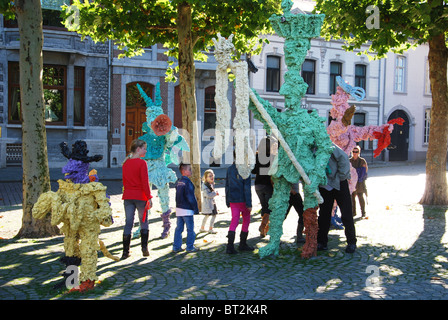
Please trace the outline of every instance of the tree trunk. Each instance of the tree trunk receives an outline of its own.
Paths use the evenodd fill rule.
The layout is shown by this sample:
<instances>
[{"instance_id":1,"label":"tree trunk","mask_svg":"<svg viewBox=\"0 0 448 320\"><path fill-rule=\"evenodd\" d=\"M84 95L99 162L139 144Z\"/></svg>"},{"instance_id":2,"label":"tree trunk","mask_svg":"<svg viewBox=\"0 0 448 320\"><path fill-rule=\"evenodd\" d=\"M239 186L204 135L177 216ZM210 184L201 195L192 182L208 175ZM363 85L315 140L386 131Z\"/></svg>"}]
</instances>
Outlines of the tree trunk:
<instances>
[{"instance_id":1,"label":"tree trunk","mask_svg":"<svg viewBox=\"0 0 448 320\"><path fill-rule=\"evenodd\" d=\"M419 203L429 205L448 205L448 193L446 175L447 145L448 139L448 99L447 76L447 59L448 55L444 33L435 37L429 41L429 52L428 56L429 64L429 72L432 96L432 103L430 123L430 131L426 163L426 180L425 191Z\"/></svg>"},{"instance_id":2,"label":"tree trunk","mask_svg":"<svg viewBox=\"0 0 448 320\"><path fill-rule=\"evenodd\" d=\"M180 97L182 108L182 127L187 130L190 136L190 145L189 160L193 170L191 179L195 187L195 193L198 203L199 209L201 212L201 195L200 142L198 137L197 116L197 110L195 92L195 70L193 49L195 42L192 33L192 14L190 5L185 2L178 4L177 26L179 46L179 57L178 55L179 71Z\"/></svg>"},{"instance_id":3,"label":"tree trunk","mask_svg":"<svg viewBox=\"0 0 448 320\"><path fill-rule=\"evenodd\" d=\"M22 226L17 237L28 238L52 236L59 234L59 229L55 226L51 226L49 214L45 219L35 220L32 216L32 209L39 196L50 189L50 184L47 151L43 96L43 84L42 80L43 64L42 50L43 44L42 17L40 0L17 0L15 6L16 14L19 28L20 42L20 88L22 123L23 185L23 211Z\"/></svg>"}]
</instances>

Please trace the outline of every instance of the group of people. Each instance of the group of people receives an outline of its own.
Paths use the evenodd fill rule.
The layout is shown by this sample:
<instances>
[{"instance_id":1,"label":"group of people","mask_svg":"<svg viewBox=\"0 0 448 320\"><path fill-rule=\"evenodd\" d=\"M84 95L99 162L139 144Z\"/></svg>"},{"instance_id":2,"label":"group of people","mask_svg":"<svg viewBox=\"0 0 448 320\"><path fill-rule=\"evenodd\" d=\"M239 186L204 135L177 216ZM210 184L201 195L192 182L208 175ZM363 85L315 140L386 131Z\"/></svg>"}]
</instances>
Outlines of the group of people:
<instances>
[{"instance_id":1,"label":"group of people","mask_svg":"<svg viewBox=\"0 0 448 320\"><path fill-rule=\"evenodd\" d=\"M319 205L318 230L318 251L327 250L328 234L332 221L335 217L338 206L341 212L340 222L344 227L347 243L346 252L353 253L356 249L356 235L353 217L356 217L356 199L358 197L362 215L362 217L366 217L364 194L367 194L366 181L368 168L366 160L360 156L361 149L359 146L355 146L350 157L340 148L333 143L333 151L328 163L327 172L327 185L319 187L319 191L323 199L323 203ZM259 228L260 236L264 237L269 229L269 215L271 211L269 208L269 200L272 196L273 190L272 182L268 172L276 169L270 167L272 163L272 154L271 150L273 143L269 138L263 138L260 142L256 158L256 164L252 173L256 174L255 181L255 190L260 200L261 208L262 221ZM298 183L291 185L289 204L285 217L289 214L291 208L294 207L299 216L297 227L296 243L299 244L305 242L303 235L304 228L303 219L303 213L304 211L303 202L298 189ZM349 189L350 171L350 166L356 169L358 178L355 190L351 194Z\"/></svg>"},{"instance_id":2,"label":"group of people","mask_svg":"<svg viewBox=\"0 0 448 320\"><path fill-rule=\"evenodd\" d=\"M327 185L318 187L324 202L319 205L318 230L318 251L327 250L328 236L332 217L336 207L339 207L347 242L346 252L353 253L356 249L356 235L353 217L356 215L356 197L358 197L363 218L365 214L365 201L363 195L367 193L365 182L368 170L366 161L360 155L359 145L353 149L351 158L335 144L327 168ZM148 256L148 219L147 212L152 206L152 197L148 179L147 164L142 158L146 152L146 142L136 139L131 143L129 156L125 160L122 167L123 177L123 195L125 214L125 224L123 234L123 253L121 259L128 258L135 213L137 211L140 223L141 247L143 256ZM234 163L227 170L225 182L225 198L227 207L231 209L231 219L227 237L226 254L237 254L234 244L238 225L242 216L242 223L238 251L251 251L255 250L247 242L252 207L251 186L251 178L242 178ZM199 249L195 246L194 216L200 213L195 195L195 188L190 178L192 174L192 166L181 162L179 169L181 176L176 183L176 196L175 194L177 224L175 230L172 251L177 252L185 251L194 252ZM264 137L260 142L256 157L256 163L252 172L255 176L255 190L260 201L262 221L259 228L260 236L265 237L269 229L269 201L273 192L273 187L269 172L273 163L272 140ZM217 233L213 228L218 211L215 198L219 194L215 189L214 172L210 168L204 172L202 180L202 211L204 215L199 232ZM299 183L291 185L288 208L285 218L293 206L299 215L296 242L304 243L303 203L299 190ZM350 164L355 168L358 174L358 180L355 192L349 194ZM182 234L186 226L187 231L186 248L182 248ZM210 218L209 229L205 229Z\"/></svg>"}]
</instances>

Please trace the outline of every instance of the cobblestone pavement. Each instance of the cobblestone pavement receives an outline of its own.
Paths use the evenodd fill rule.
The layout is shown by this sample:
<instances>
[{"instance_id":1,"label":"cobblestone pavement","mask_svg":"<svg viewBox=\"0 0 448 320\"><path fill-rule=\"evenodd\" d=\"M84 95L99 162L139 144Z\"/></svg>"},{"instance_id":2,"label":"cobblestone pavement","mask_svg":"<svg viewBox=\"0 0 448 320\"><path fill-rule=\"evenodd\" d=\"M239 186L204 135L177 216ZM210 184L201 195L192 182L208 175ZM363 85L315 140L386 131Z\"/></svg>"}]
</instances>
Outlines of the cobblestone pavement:
<instances>
[{"instance_id":1,"label":"cobblestone pavement","mask_svg":"<svg viewBox=\"0 0 448 320\"><path fill-rule=\"evenodd\" d=\"M217 234L198 233L195 243L201 250L195 253L171 253L176 218L171 216L172 229L168 239L161 239L162 224L157 196L150 217L150 257L143 257L140 250L140 239L131 241L131 257L123 261L116 262L105 257L99 251L98 270L99 282L94 290L83 294L67 294L53 291L51 286L59 280L63 265L57 261L63 254L63 236L38 239L13 239L21 224L21 197L13 194L22 188L19 182L0 183L3 201L9 196L8 205L0 209L0 299L53 299L60 300L83 299L98 299L215 300L364 299L368 300L385 299L448 299L448 244L446 208L423 207L417 204L424 190L425 167L422 163L408 165L377 168L370 168L367 184L369 193L367 209L368 220L355 217L358 247L355 253L347 254L344 250L346 245L343 230L331 229L329 239L329 249L308 260L302 259L294 243L297 215L293 208L285 221L280 254L261 259L256 252L231 255L225 253L226 236L230 220L230 213L224 202L223 180L218 180L218 208L223 213L217 216L215 227ZM124 223L124 214L121 197L121 181L104 181L111 196L114 223L111 227L103 228L100 237L113 255L121 256L121 239ZM258 228L260 220L258 199L253 188L252 194L254 203L248 243L258 248L264 246L270 237L260 238ZM195 216L195 231L199 230L202 216ZM174 208L174 197L170 201ZM242 224L237 229L238 236Z\"/></svg>"}]
</instances>

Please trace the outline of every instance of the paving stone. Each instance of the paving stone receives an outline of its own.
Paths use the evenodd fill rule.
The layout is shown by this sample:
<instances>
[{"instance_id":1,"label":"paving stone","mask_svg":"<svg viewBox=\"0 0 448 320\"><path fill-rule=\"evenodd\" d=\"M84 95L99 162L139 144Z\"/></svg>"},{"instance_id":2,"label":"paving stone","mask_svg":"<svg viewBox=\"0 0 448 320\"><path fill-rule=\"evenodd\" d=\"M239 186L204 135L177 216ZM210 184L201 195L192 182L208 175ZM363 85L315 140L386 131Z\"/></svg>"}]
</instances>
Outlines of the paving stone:
<instances>
[{"instance_id":1,"label":"paving stone","mask_svg":"<svg viewBox=\"0 0 448 320\"><path fill-rule=\"evenodd\" d=\"M303 260L294 245L297 216L293 208L284 223L284 232L279 256L260 259L257 250L268 242L269 236L260 239L258 229L261 217L257 212L260 208L254 188L252 193L254 204L249 232L249 243L258 249L253 253L245 252L230 256L225 253L226 236L230 219L230 213L223 196L218 197L218 208L225 213L217 216L216 225L217 234L198 234L196 244L202 250L192 254L171 252L176 218L171 216L172 231L168 239L160 239L162 225L157 197L150 217L149 257L142 257L139 238L131 241L131 258L115 262L99 254L97 273L101 282L93 291L80 295L61 294L52 290L52 285L61 278L62 264L57 261L63 254L63 236L41 239L0 239L0 299L59 299L63 300L94 299L127 300L132 299L171 300L237 300L348 299L353 300L448 299L448 256L447 213L442 210L429 210L417 204L424 187L424 163L398 167L370 168L367 184L369 192L367 211L368 219L355 218L358 246L354 254L345 253L345 236L343 230L329 230L329 249L308 260ZM121 186L119 181L104 181L110 193L115 224L108 228L103 228L100 237L112 253L121 257L121 239L124 223L124 214L120 192ZM8 199L10 207L2 206L0 214L0 237L4 238L12 233L7 228L18 231L21 221L21 210L14 206L20 205L21 198L18 194L21 189L19 182L8 182L8 191L16 194L6 197L2 194L2 199ZM196 216L195 220L196 230L200 225L203 216ZM219 181L218 192L224 194L223 181ZM170 205L174 208L174 189L172 188ZM365 285L369 277L376 286L371 287ZM236 231L239 235L241 223ZM157 196L157 190L152 191Z\"/></svg>"}]
</instances>

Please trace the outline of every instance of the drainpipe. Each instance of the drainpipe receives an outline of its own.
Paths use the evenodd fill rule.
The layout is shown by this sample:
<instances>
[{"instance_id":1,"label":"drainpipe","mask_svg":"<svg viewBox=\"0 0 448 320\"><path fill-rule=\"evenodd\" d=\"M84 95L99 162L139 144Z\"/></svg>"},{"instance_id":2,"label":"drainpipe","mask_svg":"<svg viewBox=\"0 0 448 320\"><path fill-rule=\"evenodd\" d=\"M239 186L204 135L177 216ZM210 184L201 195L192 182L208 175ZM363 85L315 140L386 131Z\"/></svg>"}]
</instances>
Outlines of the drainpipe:
<instances>
[{"instance_id":1,"label":"drainpipe","mask_svg":"<svg viewBox=\"0 0 448 320\"><path fill-rule=\"evenodd\" d=\"M384 73L383 80L383 99L381 116L381 120L379 124L380 125L384 124L385 111L386 95L386 77L387 65L387 61L388 57L386 55L386 58L383 58L384 62L384 68L383 75ZM383 160L387 162L389 161L389 151L386 147Z\"/></svg>"},{"instance_id":2,"label":"drainpipe","mask_svg":"<svg viewBox=\"0 0 448 320\"><path fill-rule=\"evenodd\" d=\"M382 125L384 122L384 117L386 98L386 77L387 61L387 57L382 59L384 63L384 68L383 75L380 74L380 81L379 85L381 85L381 77L383 82L382 84L383 86L383 95L382 99L383 101L381 105L381 111L380 113L381 119L379 119L379 121L378 125ZM381 71L381 63L380 65L380 73Z\"/></svg>"},{"instance_id":3,"label":"drainpipe","mask_svg":"<svg viewBox=\"0 0 448 320\"><path fill-rule=\"evenodd\" d=\"M109 49L108 52L108 87L107 118L107 146L108 154L107 159L108 159L107 163L107 167L110 168L111 161L110 157L111 153L111 146L112 142L111 137L111 66L112 62L111 60L112 55L111 51L112 47L112 41L108 40Z\"/></svg>"}]
</instances>

